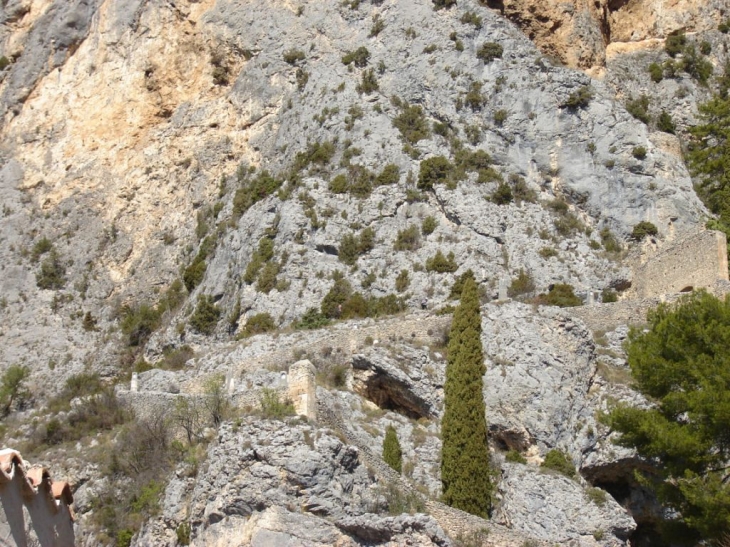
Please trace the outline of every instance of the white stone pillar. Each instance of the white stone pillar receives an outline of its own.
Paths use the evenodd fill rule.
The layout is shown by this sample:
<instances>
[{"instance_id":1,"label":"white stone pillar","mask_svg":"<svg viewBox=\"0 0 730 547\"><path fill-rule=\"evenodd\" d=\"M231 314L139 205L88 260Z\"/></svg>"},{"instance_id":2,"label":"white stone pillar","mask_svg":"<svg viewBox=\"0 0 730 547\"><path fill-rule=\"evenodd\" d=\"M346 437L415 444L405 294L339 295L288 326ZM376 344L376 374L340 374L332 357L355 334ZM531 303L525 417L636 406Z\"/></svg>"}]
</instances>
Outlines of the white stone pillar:
<instances>
[{"instance_id":1,"label":"white stone pillar","mask_svg":"<svg viewBox=\"0 0 730 547\"><path fill-rule=\"evenodd\" d=\"M303 415L312 421L316 421L317 417L316 384L315 379L316 368L309 360L303 360L297 362L290 367L287 377L288 383L288 393L298 415Z\"/></svg>"}]
</instances>

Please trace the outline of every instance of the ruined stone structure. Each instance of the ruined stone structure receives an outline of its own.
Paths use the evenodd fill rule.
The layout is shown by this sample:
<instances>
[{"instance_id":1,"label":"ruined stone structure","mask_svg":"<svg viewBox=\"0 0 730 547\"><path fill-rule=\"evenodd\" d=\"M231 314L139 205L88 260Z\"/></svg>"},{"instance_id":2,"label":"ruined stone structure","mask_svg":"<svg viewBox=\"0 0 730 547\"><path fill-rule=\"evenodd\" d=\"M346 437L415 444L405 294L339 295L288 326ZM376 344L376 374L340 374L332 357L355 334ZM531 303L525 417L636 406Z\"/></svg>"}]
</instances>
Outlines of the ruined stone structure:
<instances>
[{"instance_id":1,"label":"ruined stone structure","mask_svg":"<svg viewBox=\"0 0 730 547\"><path fill-rule=\"evenodd\" d=\"M289 397L294 405L297 414L306 416L310 420L317 421L317 415L316 386L315 377L316 369L312 363L308 360L303 360L295 363L290 367L288 377L288 391Z\"/></svg>"},{"instance_id":2,"label":"ruined stone structure","mask_svg":"<svg viewBox=\"0 0 730 547\"><path fill-rule=\"evenodd\" d=\"M645 323L647 312L663 302L674 302L684 293L697 289L704 289L718 297L730 294L730 283L728 276L727 243L725 233L702 229L666 246L655 254L644 256L642 260L636 260L633 269L632 287L619 302L584 306L573 308L569 311L570 315L582 319L592 331L610 331L621 325L639 325Z\"/></svg>"},{"instance_id":3,"label":"ruined stone structure","mask_svg":"<svg viewBox=\"0 0 730 547\"><path fill-rule=\"evenodd\" d=\"M718 280L728 280L727 242L725 234L718 231L704 230L690 235L661 250L656 254L646 257L644 262L633 267L634 273L631 294L637 298L646 298L691 291L696 289L713 287Z\"/></svg>"},{"instance_id":4,"label":"ruined stone structure","mask_svg":"<svg viewBox=\"0 0 730 547\"><path fill-rule=\"evenodd\" d=\"M30 467L16 450L4 449L0 451L0 500L2 508L0 512L0 545L23 547L30 545L39 545L43 547L73 547L75 543L73 524L74 518L71 506L73 498L69 484L65 482L55 482L51 480L49 472L44 467Z\"/></svg>"}]
</instances>

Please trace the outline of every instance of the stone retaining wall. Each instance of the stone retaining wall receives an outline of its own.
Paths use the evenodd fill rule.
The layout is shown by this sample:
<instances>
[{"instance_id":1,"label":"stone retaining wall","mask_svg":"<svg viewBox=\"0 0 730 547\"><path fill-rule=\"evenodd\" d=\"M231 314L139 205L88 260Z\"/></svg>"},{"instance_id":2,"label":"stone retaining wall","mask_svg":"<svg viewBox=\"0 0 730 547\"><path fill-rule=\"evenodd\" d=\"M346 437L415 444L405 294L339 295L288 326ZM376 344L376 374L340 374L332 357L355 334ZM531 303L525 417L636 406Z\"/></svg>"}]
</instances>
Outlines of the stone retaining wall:
<instances>
[{"instance_id":1,"label":"stone retaining wall","mask_svg":"<svg viewBox=\"0 0 730 547\"><path fill-rule=\"evenodd\" d=\"M701 288L710 288L719 280L728 280L727 240L725 234L719 231L705 230L690 235L661 250L657 254L646 257L645 262L633 268L632 292L640 299L688 291Z\"/></svg>"}]
</instances>

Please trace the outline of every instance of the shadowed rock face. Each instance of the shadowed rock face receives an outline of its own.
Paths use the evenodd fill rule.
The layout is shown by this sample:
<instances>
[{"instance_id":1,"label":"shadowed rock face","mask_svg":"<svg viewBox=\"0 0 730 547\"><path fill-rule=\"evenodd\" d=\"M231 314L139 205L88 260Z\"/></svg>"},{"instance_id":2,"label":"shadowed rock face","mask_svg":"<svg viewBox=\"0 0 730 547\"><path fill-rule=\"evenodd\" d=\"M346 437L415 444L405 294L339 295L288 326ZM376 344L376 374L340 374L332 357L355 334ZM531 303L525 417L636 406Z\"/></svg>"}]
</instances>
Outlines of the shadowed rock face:
<instances>
[{"instance_id":1,"label":"shadowed rock face","mask_svg":"<svg viewBox=\"0 0 730 547\"><path fill-rule=\"evenodd\" d=\"M352 360L353 370L353 389L362 396L368 399L381 408L395 411L415 419L424 417L429 418L434 417L438 414L434 399L433 387L423 374L418 371L414 377L407 373L411 368L405 359L399 362L386 356L386 352L381 350L372 350L365 354L354 355ZM399 368L399 364L405 368Z\"/></svg>"}]
</instances>

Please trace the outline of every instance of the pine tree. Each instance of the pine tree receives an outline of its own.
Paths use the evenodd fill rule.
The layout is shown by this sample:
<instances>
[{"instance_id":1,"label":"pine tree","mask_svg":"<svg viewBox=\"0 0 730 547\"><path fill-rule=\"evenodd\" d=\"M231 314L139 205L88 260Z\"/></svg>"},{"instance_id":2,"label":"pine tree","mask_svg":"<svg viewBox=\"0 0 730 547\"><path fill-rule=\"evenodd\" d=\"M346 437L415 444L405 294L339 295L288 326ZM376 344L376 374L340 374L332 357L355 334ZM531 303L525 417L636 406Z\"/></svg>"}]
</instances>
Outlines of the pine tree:
<instances>
[{"instance_id":1,"label":"pine tree","mask_svg":"<svg viewBox=\"0 0 730 547\"><path fill-rule=\"evenodd\" d=\"M445 386L445 408L441 426L442 438L441 474L443 499L448 505L482 517L488 517L491 506L492 485L490 475L490 462L487 441L487 429L483 396L483 376L486 372L480 336L481 332L481 322L477 286L473 278L466 278L461 296L461 301L454 313L450 334Z\"/></svg>"},{"instance_id":2,"label":"pine tree","mask_svg":"<svg viewBox=\"0 0 730 547\"><path fill-rule=\"evenodd\" d=\"M401 473L402 467L402 452L395 428L389 425L387 428L383 444L383 460L392 468L399 473Z\"/></svg>"}]
</instances>

